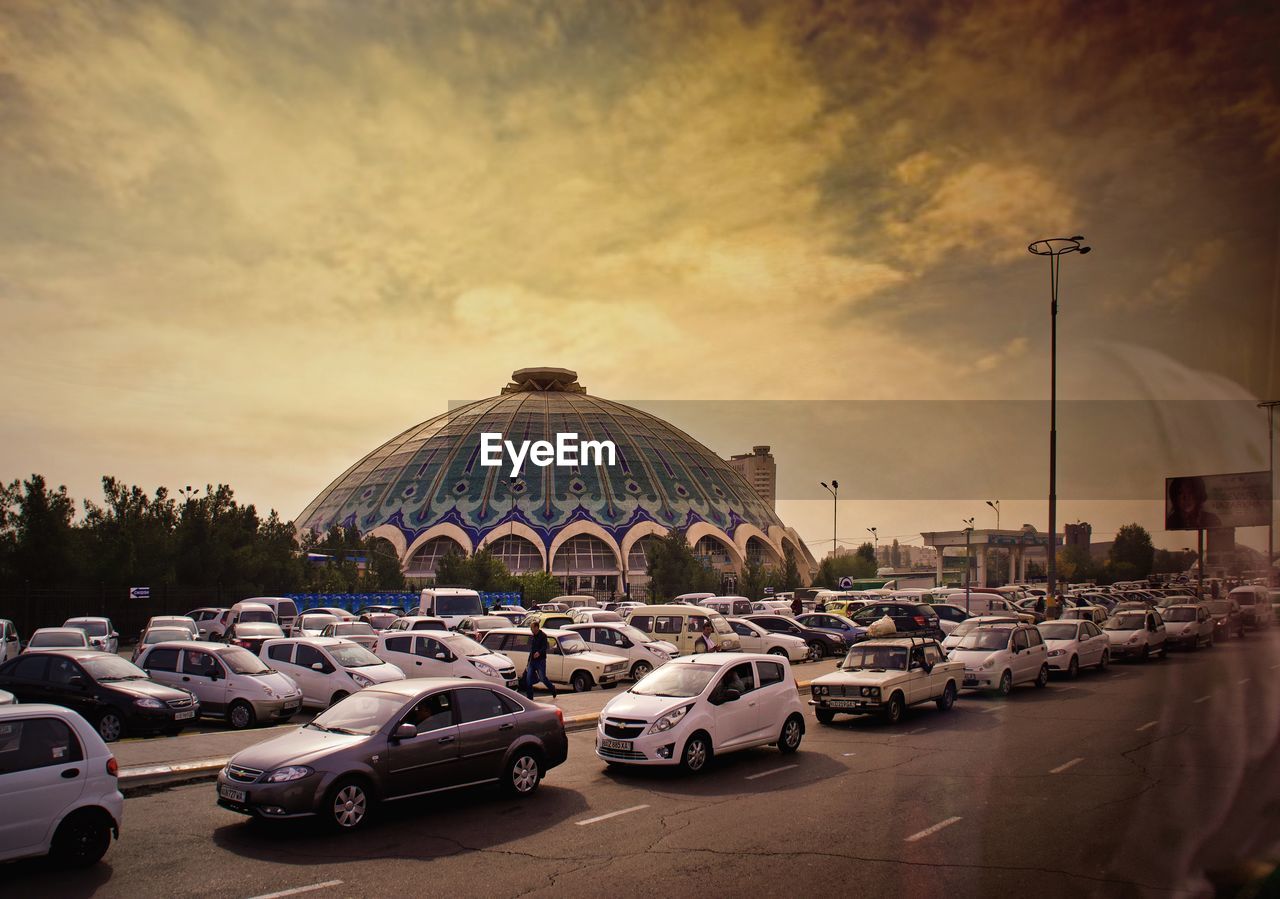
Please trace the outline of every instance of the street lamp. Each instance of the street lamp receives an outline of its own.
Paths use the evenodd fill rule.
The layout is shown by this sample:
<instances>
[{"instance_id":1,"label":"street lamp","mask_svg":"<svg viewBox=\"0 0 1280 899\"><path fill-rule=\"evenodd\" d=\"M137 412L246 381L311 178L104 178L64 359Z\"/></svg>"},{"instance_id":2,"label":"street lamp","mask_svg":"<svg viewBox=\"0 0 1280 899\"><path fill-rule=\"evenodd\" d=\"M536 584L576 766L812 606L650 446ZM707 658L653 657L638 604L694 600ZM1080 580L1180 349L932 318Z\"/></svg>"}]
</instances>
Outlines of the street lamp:
<instances>
[{"instance_id":1,"label":"street lamp","mask_svg":"<svg viewBox=\"0 0 1280 899\"><path fill-rule=\"evenodd\" d=\"M1273 415L1275 407L1280 405L1280 401L1268 401L1257 404L1261 408L1266 408L1268 416L1268 451L1269 469L1268 522L1268 548L1266 573L1269 587L1275 584L1274 564L1275 558L1274 529L1274 513L1275 493L1274 470L1274 426Z\"/></svg>"},{"instance_id":2,"label":"street lamp","mask_svg":"<svg viewBox=\"0 0 1280 899\"><path fill-rule=\"evenodd\" d=\"M986 504L994 509L996 516L997 531L1000 531L1000 503L999 499L994 501L986 501Z\"/></svg>"},{"instance_id":3,"label":"street lamp","mask_svg":"<svg viewBox=\"0 0 1280 899\"><path fill-rule=\"evenodd\" d=\"M833 563L837 556L838 542L837 533L838 535L838 481L833 479L830 486L825 482L820 482L821 486L829 492L833 498L833 544L832 555Z\"/></svg>"},{"instance_id":4,"label":"street lamp","mask_svg":"<svg viewBox=\"0 0 1280 899\"><path fill-rule=\"evenodd\" d=\"M966 560L965 581L966 605L965 604L966 615L970 612L971 576L970 542L972 532L974 529L974 518L962 519L966 525L965 531L966 543Z\"/></svg>"},{"instance_id":5,"label":"street lamp","mask_svg":"<svg viewBox=\"0 0 1280 899\"><path fill-rule=\"evenodd\" d=\"M1050 262L1051 288L1051 414L1050 429L1048 521L1049 540L1047 570L1047 596L1055 597L1056 563L1056 323L1058 309L1060 256L1071 253L1088 254L1092 248L1081 244L1085 237L1078 235L1069 238L1053 238L1037 240L1028 245L1028 251L1035 255L1048 257Z\"/></svg>"},{"instance_id":6,"label":"street lamp","mask_svg":"<svg viewBox=\"0 0 1280 899\"><path fill-rule=\"evenodd\" d=\"M877 566L879 565L878 550L878 536L876 527L871 527L866 529L873 537L873 554L875 557Z\"/></svg>"}]
</instances>

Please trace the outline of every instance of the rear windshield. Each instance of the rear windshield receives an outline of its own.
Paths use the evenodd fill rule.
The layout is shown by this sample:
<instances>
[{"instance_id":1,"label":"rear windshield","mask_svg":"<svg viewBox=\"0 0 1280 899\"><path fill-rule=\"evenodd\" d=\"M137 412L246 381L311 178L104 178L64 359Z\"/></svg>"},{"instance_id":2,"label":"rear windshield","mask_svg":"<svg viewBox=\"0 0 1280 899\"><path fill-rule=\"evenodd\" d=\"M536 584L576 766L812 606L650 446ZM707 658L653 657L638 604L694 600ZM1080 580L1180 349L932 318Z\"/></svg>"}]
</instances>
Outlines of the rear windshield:
<instances>
[{"instance_id":1,"label":"rear windshield","mask_svg":"<svg viewBox=\"0 0 1280 899\"><path fill-rule=\"evenodd\" d=\"M1194 621L1197 617L1197 613L1195 609L1191 608L1170 608L1165 611L1163 616L1166 621L1183 622Z\"/></svg>"},{"instance_id":2,"label":"rear windshield","mask_svg":"<svg viewBox=\"0 0 1280 899\"><path fill-rule=\"evenodd\" d=\"M51 632L52 633L36 633L31 639L28 645L34 647L56 647L85 646L85 640L83 635Z\"/></svg>"},{"instance_id":3,"label":"rear windshield","mask_svg":"<svg viewBox=\"0 0 1280 899\"><path fill-rule=\"evenodd\" d=\"M89 636L94 637L99 637L106 636L109 632L106 622L96 621L90 622L75 622L66 626L70 627L74 627L83 631Z\"/></svg>"},{"instance_id":4,"label":"rear windshield","mask_svg":"<svg viewBox=\"0 0 1280 899\"><path fill-rule=\"evenodd\" d=\"M247 610L239 613L238 622L274 622L275 618L274 614L268 610Z\"/></svg>"}]
</instances>

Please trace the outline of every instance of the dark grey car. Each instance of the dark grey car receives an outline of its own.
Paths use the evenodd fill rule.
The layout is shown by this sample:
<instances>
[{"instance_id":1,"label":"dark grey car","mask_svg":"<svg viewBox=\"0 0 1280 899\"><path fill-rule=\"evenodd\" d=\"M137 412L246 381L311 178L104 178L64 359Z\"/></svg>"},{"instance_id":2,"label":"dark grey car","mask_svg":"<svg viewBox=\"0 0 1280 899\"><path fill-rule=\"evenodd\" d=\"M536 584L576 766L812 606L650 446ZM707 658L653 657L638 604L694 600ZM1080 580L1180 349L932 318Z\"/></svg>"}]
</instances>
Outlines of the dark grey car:
<instances>
[{"instance_id":1,"label":"dark grey car","mask_svg":"<svg viewBox=\"0 0 1280 899\"><path fill-rule=\"evenodd\" d=\"M494 781L516 797L532 794L546 771L566 761L567 742L561 710L531 701L504 687L466 679L434 678L399 681L367 688L344 699L301 728L236 753L217 779L218 804L235 812L271 819L321 815L342 831L364 824L374 804Z\"/></svg>"}]
</instances>

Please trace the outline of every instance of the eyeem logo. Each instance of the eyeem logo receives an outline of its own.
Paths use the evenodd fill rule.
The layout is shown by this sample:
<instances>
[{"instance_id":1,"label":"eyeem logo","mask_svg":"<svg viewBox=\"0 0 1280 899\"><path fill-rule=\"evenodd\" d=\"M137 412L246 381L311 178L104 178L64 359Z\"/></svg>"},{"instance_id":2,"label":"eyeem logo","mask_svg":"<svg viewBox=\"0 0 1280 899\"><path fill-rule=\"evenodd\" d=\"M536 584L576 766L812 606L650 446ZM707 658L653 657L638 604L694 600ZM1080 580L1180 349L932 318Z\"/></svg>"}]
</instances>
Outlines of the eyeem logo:
<instances>
[{"instance_id":1,"label":"eyeem logo","mask_svg":"<svg viewBox=\"0 0 1280 899\"><path fill-rule=\"evenodd\" d=\"M518 446L509 440L504 440L502 433L482 432L480 442L480 464L485 467L498 467L502 465L504 451L511 462L510 477L517 477L526 459L535 466L544 467L554 463L558 467L605 465L612 466L616 465L616 447L613 441L579 441L577 432L557 433L554 444L549 441L522 441Z\"/></svg>"}]
</instances>

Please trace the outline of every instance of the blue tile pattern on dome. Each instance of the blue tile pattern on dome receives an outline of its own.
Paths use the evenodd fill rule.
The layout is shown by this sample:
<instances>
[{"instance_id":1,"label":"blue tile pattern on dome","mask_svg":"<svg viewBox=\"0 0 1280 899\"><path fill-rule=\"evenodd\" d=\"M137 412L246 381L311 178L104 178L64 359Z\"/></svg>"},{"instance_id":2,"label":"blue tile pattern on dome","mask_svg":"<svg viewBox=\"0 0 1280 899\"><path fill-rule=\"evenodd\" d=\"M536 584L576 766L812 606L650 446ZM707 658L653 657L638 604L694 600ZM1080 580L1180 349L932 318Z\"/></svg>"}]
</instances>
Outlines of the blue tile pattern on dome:
<instances>
[{"instance_id":1,"label":"blue tile pattern on dome","mask_svg":"<svg viewBox=\"0 0 1280 899\"><path fill-rule=\"evenodd\" d=\"M474 546L493 527L515 520L533 529L548 549L557 531L579 520L592 520L620 542L627 530L644 521L681 529L705 521L731 536L743 522L753 524L766 534L783 523L742 477L713 452L667 422L629 406L587 395L571 372L554 368L517 372L503 394L461 406L408 429L364 457L335 480L298 516L299 529L322 531L336 523L366 533L386 523L401 529L407 544L440 522L456 525L469 535ZM510 478L509 463L491 468L479 465L480 434L499 431L508 440L554 440L557 433L574 432L580 440L612 440L618 453L616 466L537 467L526 461L517 479Z\"/></svg>"}]
</instances>

